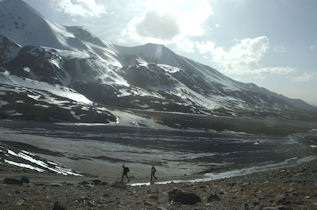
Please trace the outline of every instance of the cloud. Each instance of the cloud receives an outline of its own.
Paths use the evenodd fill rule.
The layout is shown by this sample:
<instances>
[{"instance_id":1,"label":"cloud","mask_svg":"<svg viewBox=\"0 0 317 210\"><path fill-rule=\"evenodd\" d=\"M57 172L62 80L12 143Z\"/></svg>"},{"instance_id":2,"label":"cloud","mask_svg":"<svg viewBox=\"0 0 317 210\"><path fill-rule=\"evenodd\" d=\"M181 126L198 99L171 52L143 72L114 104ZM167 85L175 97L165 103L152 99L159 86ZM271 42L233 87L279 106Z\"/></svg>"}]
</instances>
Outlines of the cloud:
<instances>
[{"instance_id":1,"label":"cloud","mask_svg":"<svg viewBox=\"0 0 317 210\"><path fill-rule=\"evenodd\" d=\"M210 41L204 42L196 42L196 46L201 54L209 54L212 61L218 65L222 71L232 74L246 74L255 73L255 69L259 68L259 64L269 48L269 41L268 37L264 36L258 36L260 37L242 39L228 50L221 47L216 47L215 43ZM263 72L263 68L262 70L258 70L259 72Z\"/></svg>"},{"instance_id":2,"label":"cloud","mask_svg":"<svg viewBox=\"0 0 317 210\"><path fill-rule=\"evenodd\" d=\"M266 73L282 75L286 75L290 73L295 72L295 69L288 67L267 67L263 68L259 68L254 70L253 73L260 74Z\"/></svg>"},{"instance_id":3,"label":"cloud","mask_svg":"<svg viewBox=\"0 0 317 210\"><path fill-rule=\"evenodd\" d=\"M212 8L208 2L209 1L203 0L197 0L199 1L195 1L194 6L190 9L181 13L178 15L179 19L181 33L188 36L202 36L205 32L203 25L207 21L210 16L214 14Z\"/></svg>"},{"instance_id":4,"label":"cloud","mask_svg":"<svg viewBox=\"0 0 317 210\"><path fill-rule=\"evenodd\" d=\"M265 78L264 74L286 75L295 71L295 69L288 67L261 67L261 62L263 58L270 48L269 43L268 37L264 36L259 36L259 37L243 39L239 41L228 50L221 47L216 47L215 43L211 41L203 42L195 42L195 45L198 51L203 55L208 55L212 62L223 72L232 75L230 76L244 75L248 74L250 75L254 75L258 78L264 79Z\"/></svg>"},{"instance_id":5,"label":"cloud","mask_svg":"<svg viewBox=\"0 0 317 210\"><path fill-rule=\"evenodd\" d=\"M177 49L184 52L189 53L194 53L195 51L195 44L194 42L189 40L189 39L184 38L179 40L178 40L176 44Z\"/></svg>"},{"instance_id":6,"label":"cloud","mask_svg":"<svg viewBox=\"0 0 317 210\"><path fill-rule=\"evenodd\" d=\"M105 12L104 6L102 5L97 4L95 0L54 0L53 3L59 12L63 12L68 14L72 16L91 16L91 17L95 16L99 16Z\"/></svg>"},{"instance_id":7,"label":"cloud","mask_svg":"<svg viewBox=\"0 0 317 210\"><path fill-rule=\"evenodd\" d=\"M176 20L172 15L165 13L159 13L159 12L155 10L150 10L152 11L148 11L142 21L138 22L135 26L137 32L140 36L147 37L157 38L159 39L168 40L173 38L179 34L179 26Z\"/></svg>"},{"instance_id":8,"label":"cloud","mask_svg":"<svg viewBox=\"0 0 317 210\"><path fill-rule=\"evenodd\" d=\"M204 24L213 12L211 7L207 0L176 0L172 1L168 0L155 1L150 1L142 14L132 18L125 28L121 32L121 40L124 39L129 40L128 42L144 43L145 42L156 42L162 44L177 44L178 41L189 40L189 36L201 36L205 33ZM187 51L192 51L194 48L193 43L187 42L185 47L183 49Z\"/></svg>"},{"instance_id":9,"label":"cloud","mask_svg":"<svg viewBox=\"0 0 317 210\"><path fill-rule=\"evenodd\" d=\"M294 77L294 80L297 82L309 82L315 80L317 81L317 73L310 73L304 72L303 74L296 77Z\"/></svg>"},{"instance_id":10,"label":"cloud","mask_svg":"<svg viewBox=\"0 0 317 210\"><path fill-rule=\"evenodd\" d=\"M310 45L309 48L311 51L315 51L317 48L317 46L313 44L314 45Z\"/></svg>"},{"instance_id":11,"label":"cloud","mask_svg":"<svg viewBox=\"0 0 317 210\"><path fill-rule=\"evenodd\" d=\"M210 53L212 55L213 55L215 50L216 50L215 45L216 44L211 41L206 41L208 42L195 42L197 48L201 54L205 54ZM218 49L220 49L219 47Z\"/></svg>"},{"instance_id":12,"label":"cloud","mask_svg":"<svg viewBox=\"0 0 317 210\"><path fill-rule=\"evenodd\" d=\"M279 47L274 47L273 50L273 52L282 54L287 52L286 47L284 46L277 46Z\"/></svg>"}]
</instances>

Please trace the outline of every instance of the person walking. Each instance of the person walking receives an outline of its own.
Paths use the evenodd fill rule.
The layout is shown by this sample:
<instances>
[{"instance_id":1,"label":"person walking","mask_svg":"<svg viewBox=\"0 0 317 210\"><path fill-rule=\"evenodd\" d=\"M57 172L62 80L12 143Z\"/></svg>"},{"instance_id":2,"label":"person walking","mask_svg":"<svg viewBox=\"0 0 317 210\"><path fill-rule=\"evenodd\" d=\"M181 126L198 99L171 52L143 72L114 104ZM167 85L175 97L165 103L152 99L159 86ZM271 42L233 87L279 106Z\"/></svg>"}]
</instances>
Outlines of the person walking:
<instances>
[{"instance_id":1,"label":"person walking","mask_svg":"<svg viewBox=\"0 0 317 210\"><path fill-rule=\"evenodd\" d=\"M155 177L156 170L157 169L153 166L152 165L151 172L151 182L153 182L153 177L156 181L157 179L156 175Z\"/></svg>"},{"instance_id":2,"label":"person walking","mask_svg":"<svg viewBox=\"0 0 317 210\"><path fill-rule=\"evenodd\" d=\"M122 175L121 182L123 182L124 177L124 175L127 179L129 183L128 171L129 173L129 168L124 166L123 164L122 166L123 170Z\"/></svg>"}]
</instances>

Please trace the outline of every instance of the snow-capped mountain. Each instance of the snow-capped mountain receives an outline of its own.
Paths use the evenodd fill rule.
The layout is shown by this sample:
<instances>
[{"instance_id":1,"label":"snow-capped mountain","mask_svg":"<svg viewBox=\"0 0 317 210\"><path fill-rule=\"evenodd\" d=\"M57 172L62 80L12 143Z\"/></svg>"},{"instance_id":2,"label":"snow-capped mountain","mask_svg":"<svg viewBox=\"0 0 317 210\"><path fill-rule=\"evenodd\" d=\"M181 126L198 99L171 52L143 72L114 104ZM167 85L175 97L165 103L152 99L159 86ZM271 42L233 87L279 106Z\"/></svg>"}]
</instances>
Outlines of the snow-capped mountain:
<instances>
[{"instance_id":1,"label":"snow-capped mountain","mask_svg":"<svg viewBox=\"0 0 317 210\"><path fill-rule=\"evenodd\" d=\"M62 26L51 22L21 0L2 0L0 4L0 66L2 73L0 84L1 89L8 89L7 85L21 86L26 89L30 87L19 83L36 81L38 83L61 87L60 90L64 89L81 95L94 102L113 107L154 111L179 112L199 114L212 114L230 116L262 116L284 118L317 118L317 109L301 100L290 99L254 85L238 82L229 78L210 67L176 54L164 46L155 44L150 44L134 47L115 46L100 39L81 27L71 26Z\"/></svg>"}]
</instances>

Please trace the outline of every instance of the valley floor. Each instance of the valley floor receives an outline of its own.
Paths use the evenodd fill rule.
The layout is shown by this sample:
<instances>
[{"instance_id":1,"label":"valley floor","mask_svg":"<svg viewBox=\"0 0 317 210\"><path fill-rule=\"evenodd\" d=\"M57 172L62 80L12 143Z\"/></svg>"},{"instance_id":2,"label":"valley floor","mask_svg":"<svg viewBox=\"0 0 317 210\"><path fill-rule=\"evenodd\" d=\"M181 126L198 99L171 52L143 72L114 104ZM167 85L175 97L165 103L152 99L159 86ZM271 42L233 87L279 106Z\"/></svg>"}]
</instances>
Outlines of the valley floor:
<instances>
[{"instance_id":1,"label":"valley floor","mask_svg":"<svg viewBox=\"0 0 317 210\"><path fill-rule=\"evenodd\" d=\"M8 165L4 163L0 163L0 209L268 209L317 209L317 161L315 160L297 166L237 177L196 183L174 183L162 185L154 184L147 186L132 186L116 182L106 182L97 178L65 176L56 175L51 173L38 173ZM4 184L4 180L9 177L18 179L22 176L26 177L31 181L22 185ZM201 202L197 202L196 194L201 200ZM185 203L196 203L191 205ZM186 193L182 195L181 191ZM174 195L173 202L171 199Z\"/></svg>"}]
</instances>

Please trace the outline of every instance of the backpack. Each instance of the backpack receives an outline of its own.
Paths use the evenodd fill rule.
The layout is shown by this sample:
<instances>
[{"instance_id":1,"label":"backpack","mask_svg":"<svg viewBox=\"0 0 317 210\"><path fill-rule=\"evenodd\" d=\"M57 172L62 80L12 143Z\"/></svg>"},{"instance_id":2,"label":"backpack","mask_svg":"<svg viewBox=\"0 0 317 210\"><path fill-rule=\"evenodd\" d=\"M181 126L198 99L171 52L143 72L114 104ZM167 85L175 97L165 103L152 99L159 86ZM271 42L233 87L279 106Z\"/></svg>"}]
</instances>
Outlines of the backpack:
<instances>
[{"instance_id":1,"label":"backpack","mask_svg":"<svg viewBox=\"0 0 317 210\"><path fill-rule=\"evenodd\" d=\"M129 172L129 168L127 166L125 169L126 172Z\"/></svg>"}]
</instances>

